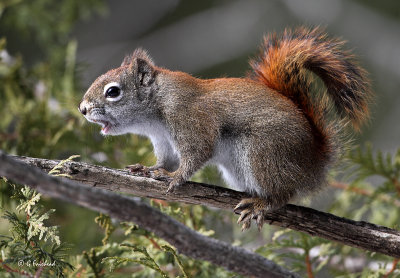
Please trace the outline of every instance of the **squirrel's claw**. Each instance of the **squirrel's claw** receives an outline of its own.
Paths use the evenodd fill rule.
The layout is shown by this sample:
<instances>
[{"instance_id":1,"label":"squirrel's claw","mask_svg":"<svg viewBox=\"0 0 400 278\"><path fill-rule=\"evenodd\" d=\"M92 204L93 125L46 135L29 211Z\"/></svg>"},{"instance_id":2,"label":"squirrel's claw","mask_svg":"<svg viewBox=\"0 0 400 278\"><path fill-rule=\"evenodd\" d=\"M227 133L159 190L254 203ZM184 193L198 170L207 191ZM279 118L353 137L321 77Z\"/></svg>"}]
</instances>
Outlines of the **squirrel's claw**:
<instances>
[{"instance_id":1,"label":"squirrel's claw","mask_svg":"<svg viewBox=\"0 0 400 278\"><path fill-rule=\"evenodd\" d=\"M152 171L150 176L155 179L159 180L168 181L172 179L171 173L162 168L158 168Z\"/></svg>"},{"instance_id":2,"label":"squirrel's claw","mask_svg":"<svg viewBox=\"0 0 400 278\"><path fill-rule=\"evenodd\" d=\"M250 199L245 199L241 200L241 202L234 208L234 212L238 214L242 214L240 213L242 212L246 209L250 207L251 207L252 203L252 200L254 199L248 198Z\"/></svg>"},{"instance_id":3,"label":"squirrel's claw","mask_svg":"<svg viewBox=\"0 0 400 278\"><path fill-rule=\"evenodd\" d=\"M175 178L170 182L168 189L167 190L167 194L173 192L176 188L185 183L185 181L181 179Z\"/></svg>"},{"instance_id":4,"label":"squirrel's claw","mask_svg":"<svg viewBox=\"0 0 400 278\"><path fill-rule=\"evenodd\" d=\"M125 166L125 169L129 169L132 172L141 171L145 168L147 168L147 167L142 165L138 163L137 164L129 165Z\"/></svg>"},{"instance_id":5,"label":"squirrel's claw","mask_svg":"<svg viewBox=\"0 0 400 278\"><path fill-rule=\"evenodd\" d=\"M175 188L184 183L184 181L180 181L182 180L176 178L173 173L169 172L166 170L162 168L158 168L153 171L150 172L150 176L155 179L165 181L170 181L169 186L166 193L172 193L175 189Z\"/></svg>"},{"instance_id":6,"label":"squirrel's claw","mask_svg":"<svg viewBox=\"0 0 400 278\"><path fill-rule=\"evenodd\" d=\"M234 213L240 213L240 216L237 222L238 224L242 224L242 231L248 229L251 225L251 220L255 218L258 229L261 230L264 223L264 219L265 215L269 210L269 206L266 200L259 198L249 198L247 199L243 199L234 209Z\"/></svg>"},{"instance_id":7,"label":"squirrel's claw","mask_svg":"<svg viewBox=\"0 0 400 278\"><path fill-rule=\"evenodd\" d=\"M253 215L252 210L248 209L246 209L242 211L239 218L237 222L238 224L242 224L242 231L246 230L247 229L251 226L251 221L253 217Z\"/></svg>"},{"instance_id":8,"label":"squirrel's claw","mask_svg":"<svg viewBox=\"0 0 400 278\"><path fill-rule=\"evenodd\" d=\"M178 187L185 182L180 179L177 179L172 173L162 168L157 166L147 167L140 164L135 164L133 165L129 165L125 167L125 168L130 170L131 172L136 174L140 174L143 176L150 177L157 180L166 181L170 181L169 186L167 190L167 194L173 192L177 186Z\"/></svg>"},{"instance_id":9,"label":"squirrel's claw","mask_svg":"<svg viewBox=\"0 0 400 278\"><path fill-rule=\"evenodd\" d=\"M256 223L259 231L261 231L262 227L264 223L264 215L265 217L264 213L262 214L258 214L256 219Z\"/></svg>"},{"instance_id":10,"label":"squirrel's claw","mask_svg":"<svg viewBox=\"0 0 400 278\"><path fill-rule=\"evenodd\" d=\"M167 194L172 193L175 189L177 186L173 184L173 183L172 181L169 185L169 186L167 190Z\"/></svg>"},{"instance_id":11,"label":"squirrel's claw","mask_svg":"<svg viewBox=\"0 0 400 278\"><path fill-rule=\"evenodd\" d=\"M150 170L151 169L146 166L139 164L132 164L134 165L129 165L125 166L125 169L128 169L131 173L138 174L143 175L141 176L149 177Z\"/></svg>"}]
</instances>

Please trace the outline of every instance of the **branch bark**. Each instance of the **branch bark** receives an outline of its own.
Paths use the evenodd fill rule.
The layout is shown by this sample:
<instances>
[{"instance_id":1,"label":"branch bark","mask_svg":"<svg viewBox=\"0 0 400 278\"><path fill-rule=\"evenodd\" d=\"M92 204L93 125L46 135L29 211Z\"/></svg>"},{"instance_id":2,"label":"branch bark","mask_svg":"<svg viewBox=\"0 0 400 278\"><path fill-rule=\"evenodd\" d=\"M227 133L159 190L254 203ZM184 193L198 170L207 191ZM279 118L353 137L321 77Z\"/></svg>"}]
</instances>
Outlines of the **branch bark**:
<instances>
[{"instance_id":1,"label":"branch bark","mask_svg":"<svg viewBox=\"0 0 400 278\"><path fill-rule=\"evenodd\" d=\"M146 204L129 197L117 194L101 189L86 186L71 180L51 176L35 167L31 164L42 165L47 171L57 164L57 161L44 160L31 158L20 158L8 156L0 151L0 176L4 176L19 183L25 184L48 196L79 205L111 216L122 221L131 221L161 237L177 248L180 253L197 259L206 260L223 267L230 271L253 277L300 277L259 255L239 247L235 247L223 242L202 235L192 230L181 223ZM106 180L114 184L113 190L122 188L118 181L119 176L128 183L130 175L126 172L74 162L66 165L67 172L75 177L82 175L86 177L84 180L89 183L94 181L98 171L107 169L113 175ZM146 186L146 179L139 179L142 186ZM104 185L101 175L96 183ZM129 191L129 184L124 184L125 192Z\"/></svg>"},{"instance_id":2,"label":"branch bark","mask_svg":"<svg viewBox=\"0 0 400 278\"><path fill-rule=\"evenodd\" d=\"M178 188L171 194L165 194L167 186L166 182L133 175L127 170L119 170L77 162L67 162L61 170L72 176L73 179L94 187L133 194L137 196L161 199L165 200L205 205L223 209L232 210L241 199L249 196L244 193L211 185L189 182ZM313 236L317 236L355 247L391 256L400 259L400 232L396 230L361 221L355 221L322 212L309 208L289 204L284 207L268 214L266 218L267 223L304 232ZM15 157L20 161L47 171L53 168L60 161L26 157Z\"/></svg>"}]
</instances>

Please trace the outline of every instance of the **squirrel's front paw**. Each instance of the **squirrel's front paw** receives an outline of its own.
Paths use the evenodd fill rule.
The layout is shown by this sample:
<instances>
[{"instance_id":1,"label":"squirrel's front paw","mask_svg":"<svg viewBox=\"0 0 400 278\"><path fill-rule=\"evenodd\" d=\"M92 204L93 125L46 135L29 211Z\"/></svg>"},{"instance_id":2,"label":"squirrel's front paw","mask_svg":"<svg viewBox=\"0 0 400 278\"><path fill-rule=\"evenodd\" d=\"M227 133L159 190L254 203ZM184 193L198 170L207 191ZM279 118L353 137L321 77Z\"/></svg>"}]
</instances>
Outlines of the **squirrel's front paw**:
<instances>
[{"instance_id":1,"label":"squirrel's front paw","mask_svg":"<svg viewBox=\"0 0 400 278\"><path fill-rule=\"evenodd\" d=\"M154 179L165 181L171 181L173 177L171 173L162 168L158 168L156 169L151 171L150 173L150 177Z\"/></svg>"},{"instance_id":2,"label":"squirrel's front paw","mask_svg":"<svg viewBox=\"0 0 400 278\"><path fill-rule=\"evenodd\" d=\"M124 168L127 169L132 173L137 174L143 175L141 176L149 177L150 169L148 167L137 163L138 164L129 165Z\"/></svg>"},{"instance_id":3,"label":"squirrel's front paw","mask_svg":"<svg viewBox=\"0 0 400 278\"><path fill-rule=\"evenodd\" d=\"M255 219L258 228L260 231L264 223L264 218L266 213L271 210L271 208L267 200L257 197L252 198L248 198L244 199L234 208L234 212L240 214L240 216L237 223L242 225L242 231L246 230L246 229L250 228L252 219Z\"/></svg>"},{"instance_id":4,"label":"squirrel's front paw","mask_svg":"<svg viewBox=\"0 0 400 278\"><path fill-rule=\"evenodd\" d=\"M179 186L186 182L183 178L177 176L175 172L169 172L162 168L160 168L150 172L150 176L155 179L164 181L168 181L170 182L166 193L171 193Z\"/></svg>"},{"instance_id":5,"label":"squirrel's front paw","mask_svg":"<svg viewBox=\"0 0 400 278\"><path fill-rule=\"evenodd\" d=\"M167 190L167 193L171 193L172 192L178 187L185 183L185 180L180 177L174 177L172 181L171 181Z\"/></svg>"},{"instance_id":6,"label":"squirrel's front paw","mask_svg":"<svg viewBox=\"0 0 400 278\"><path fill-rule=\"evenodd\" d=\"M174 179L174 180L171 181L167 190L167 193L171 193L172 192L178 187L184 183L184 181L182 181Z\"/></svg>"}]
</instances>

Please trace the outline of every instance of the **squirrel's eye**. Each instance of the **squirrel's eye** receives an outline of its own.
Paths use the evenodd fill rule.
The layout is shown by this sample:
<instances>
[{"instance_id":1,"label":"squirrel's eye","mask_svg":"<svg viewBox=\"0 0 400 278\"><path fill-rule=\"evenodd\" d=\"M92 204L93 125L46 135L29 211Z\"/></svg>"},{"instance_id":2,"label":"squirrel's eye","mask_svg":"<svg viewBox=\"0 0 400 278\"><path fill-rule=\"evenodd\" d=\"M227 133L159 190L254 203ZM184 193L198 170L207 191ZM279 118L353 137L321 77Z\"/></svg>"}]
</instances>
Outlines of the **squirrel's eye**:
<instances>
[{"instance_id":1,"label":"squirrel's eye","mask_svg":"<svg viewBox=\"0 0 400 278\"><path fill-rule=\"evenodd\" d=\"M115 98L119 96L120 94L120 88L119 88L115 86L108 88L105 95L106 98Z\"/></svg>"},{"instance_id":2,"label":"squirrel's eye","mask_svg":"<svg viewBox=\"0 0 400 278\"><path fill-rule=\"evenodd\" d=\"M104 88L104 95L107 101L117 101L121 99L122 97L122 91L119 84L116 82L110 82L112 83L108 83Z\"/></svg>"}]
</instances>

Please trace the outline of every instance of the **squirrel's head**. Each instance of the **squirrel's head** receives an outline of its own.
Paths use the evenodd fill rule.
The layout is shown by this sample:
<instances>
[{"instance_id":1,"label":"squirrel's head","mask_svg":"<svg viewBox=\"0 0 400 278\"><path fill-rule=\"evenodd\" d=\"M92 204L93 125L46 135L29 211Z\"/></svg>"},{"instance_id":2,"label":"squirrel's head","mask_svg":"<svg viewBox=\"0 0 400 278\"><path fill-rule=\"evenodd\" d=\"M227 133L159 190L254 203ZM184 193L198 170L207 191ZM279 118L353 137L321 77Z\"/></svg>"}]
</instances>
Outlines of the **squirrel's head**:
<instances>
[{"instance_id":1,"label":"squirrel's head","mask_svg":"<svg viewBox=\"0 0 400 278\"><path fill-rule=\"evenodd\" d=\"M102 125L101 133L104 135L115 135L128 133L132 127L147 119L157 113L157 108L154 100L157 89L156 78L158 72L152 60L144 49L136 49L132 55L126 56L120 67L109 71L97 78L87 91L79 105L79 110L85 117L89 121Z\"/></svg>"}]
</instances>

